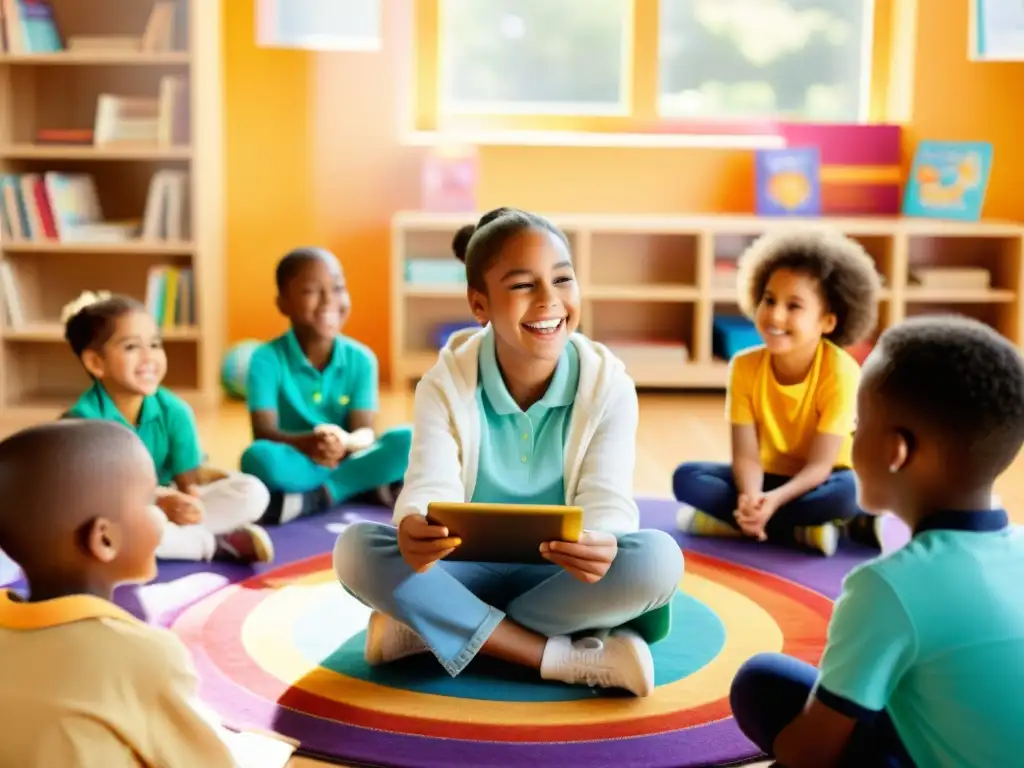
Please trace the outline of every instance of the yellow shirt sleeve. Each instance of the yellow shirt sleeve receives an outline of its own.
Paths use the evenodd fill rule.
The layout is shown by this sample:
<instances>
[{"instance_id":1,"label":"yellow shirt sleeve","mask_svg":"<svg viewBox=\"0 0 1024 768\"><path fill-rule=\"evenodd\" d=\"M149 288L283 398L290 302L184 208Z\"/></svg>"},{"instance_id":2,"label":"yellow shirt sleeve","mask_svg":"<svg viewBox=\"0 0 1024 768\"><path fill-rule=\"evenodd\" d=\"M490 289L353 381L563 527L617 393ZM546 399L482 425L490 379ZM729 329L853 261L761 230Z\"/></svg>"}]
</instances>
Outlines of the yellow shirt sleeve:
<instances>
[{"instance_id":1,"label":"yellow shirt sleeve","mask_svg":"<svg viewBox=\"0 0 1024 768\"><path fill-rule=\"evenodd\" d=\"M196 705L197 678L186 649L175 637L161 638L158 648L163 652L153 657L153 669L162 672L154 675L155 688L149 697L147 753L143 756L146 766L202 766L206 768L235 768L236 763L227 745L221 738L216 729L218 725L209 721Z\"/></svg>"},{"instance_id":2,"label":"yellow shirt sleeve","mask_svg":"<svg viewBox=\"0 0 1024 768\"><path fill-rule=\"evenodd\" d=\"M726 399L726 412L729 423L739 425L753 425L755 421L753 406L753 374L757 367L750 364L753 358L748 354L740 354L733 357L729 367L729 382Z\"/></svg>"},{"instance_id":3,"label":"yellow shirt sleeve","mask_svg":"<svg viewBox=\"0 0 1024 768\"><path fill-rule=\"evenodd\" d=\"M849 436L855 428L857 392L860 379L860 368L856 361L843 350L835 349L831 358L831 364L823 367L818 386L817 398L819 417L816 431L823 434Z\"/></svg>"}]
</instances>

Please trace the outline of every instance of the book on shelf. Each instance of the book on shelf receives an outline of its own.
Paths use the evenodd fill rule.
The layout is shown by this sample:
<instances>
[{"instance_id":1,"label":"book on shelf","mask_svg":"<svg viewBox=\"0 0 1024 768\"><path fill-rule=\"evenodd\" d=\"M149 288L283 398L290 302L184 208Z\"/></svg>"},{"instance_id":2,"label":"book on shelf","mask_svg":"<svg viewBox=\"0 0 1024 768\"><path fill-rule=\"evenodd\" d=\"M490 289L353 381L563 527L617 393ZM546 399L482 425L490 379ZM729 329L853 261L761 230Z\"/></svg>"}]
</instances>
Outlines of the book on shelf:
<instances>
[{"instance_id":1,"label":"book on shelf","mask_svg":"<svg viewBox=\"0 0 1024 768\"><path fill-rule=\"evenodd\" d=\"M25 323L25 318L17 283L12 265L8 260L0 261L0 297L2 297L5 310L6 322L9 326L16 329L22 327Z\"/></svg>"},{"instance_id":2,"label":"book on shelf","mask_svg":"<svg viewBox=\"0 0 1024 768\"><path fill-rule=\"evenodd\" d=\"M165 76L160 79L158 95L154 98L121 96L104 92L98 97L93 132L93 144L101 146L123 143L168 146L188 143L188 87L184 78L177 76Z\"/></svg>"},{"instance_id":3,"label":"book on shelf","mask_svg":"<svg viewBox=\"0 0 1024 768\"><path fill-rule=\"evenodd\" d=\"M196 325L194 274L192 269L163 265L153 267L148 271L145 304L159 326L165 330L177 327L187 327Z\"/></svg>"},{"instance_id":4,"label":"book on shelf","mask_svg":"<svg viewBox=\"0 0 1024 768\"><path fill-rule=\"evenodd\" d=\"M70 35L65 39L61 33L51 3L46 0L0 0L0 53L21 54L46 54L67 51L94 53L122 53L127 52L150 53L173 51L178 30L186 28L185 3L172 0L157 0L140 35Z\"/></svg>"},{"instance_id":5,"label":"book on shelf","mask_svg":"<svg viewBox=\"0 0 1024 768\"><path fill-rule=\"evenodd\" d=\"M15 54L44 54L57 52L63 50L63 42L57 26L51 4L45 0L0 0L0 52Z\"/></svg>"},{"instance_id":6,"label":"book on shelf","mask_svg":"<svg viewBox=\"0 0 1024 768\"><path fill-rule=\"evenodd\" d=\"M147 197L140 238L147 241L186 241L190 239L190 229L188 184L189 176L185 171L164 169L156 172L152 178Z\"/></svg>"},{"instance_id":7,"label":"book on shelf","mask_svg":"<svg viewBox=\"0 0 1024 768\"><path fill-rule=\"evenodd\" d=\"M91 174L54 172L0 175L0 239L4 242L121 243L140 237L146 224L146 240L188 240L189 226L187 191L187 174L183 171L158 171L154 177L146 207L146 220L107 221L104 217L94 178ZM164 181L157 181L157 177L167 177Z\"/></svg>"}]
</instances>

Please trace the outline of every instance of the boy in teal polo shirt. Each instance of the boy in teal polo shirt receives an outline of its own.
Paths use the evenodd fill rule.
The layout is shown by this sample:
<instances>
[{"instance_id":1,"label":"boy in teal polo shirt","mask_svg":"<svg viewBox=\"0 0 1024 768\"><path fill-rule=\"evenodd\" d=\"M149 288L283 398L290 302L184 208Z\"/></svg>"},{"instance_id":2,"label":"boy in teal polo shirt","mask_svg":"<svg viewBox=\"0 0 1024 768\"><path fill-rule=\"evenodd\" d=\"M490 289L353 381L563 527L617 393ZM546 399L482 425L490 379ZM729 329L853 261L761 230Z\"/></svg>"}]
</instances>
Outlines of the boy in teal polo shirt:
<instances>
[{"instance_id":1,"label":"boy in teal polo shirt","mask_svg":"<svg viewBox=\"0 0 1024 768\"><path fill-rule=\"evenodd\" d=\"M167 359L156 323L142 304L127 296L98 296L87 294L66 309L65 338L94 382L65 414L66 418L110 420L134 430L151 454L160 484L154 504L168 520L157 555L162 559L267 562L273 560L273 545L265 530L254 524L265 512L270 493L257 478L239 473L226 473L203 466L204 459L192 410L182 399L161 386L167 369Z\"/></svg>"},{"instance_id":2,"label":"boy in teal polo shirt","mask_svg":"<svg viewBox=\"0 0 1024 768\"><path fill-rule=\"evenodd\" d=\"M376 501L390 506L405 474L411 441L411 429L401 426L376 435L374 423L378 406L378 370L376 357L368 347L339 333L352 309L339 261L329 252L316 248L299 248L286 255L276 267L277 309L290 320L291 330L259 348L251 358L246 392L255 442L242 454L241 469L261 479L271 489L271 501L264 522L282 523L356 497L369 495Z\"/></svg>"},{"instance_id":3,"label":"boy in teal polo shirt","mask_svg":"<svg viewBox=\"0 0 1024 768\"><path fill-rule=\"evenodd\" d=\"M863 509L893 511L911 527L914 537L902 548L854 569L847 577L830 623L828 642L818 669L786 656L761 655L746 663L733 683L731 702L737 722L750 739L785 766L909 766L945 768L988 768L1020 764L1024 710L1024 532L1009 525L1006 511L992 506L994 480L1012 463L1024 442L1024 361L1010 343L985 325L961 318L928 316L888 328L866 363L858 397L858 422L852 451Z\"/></svg>"}]
</instances>

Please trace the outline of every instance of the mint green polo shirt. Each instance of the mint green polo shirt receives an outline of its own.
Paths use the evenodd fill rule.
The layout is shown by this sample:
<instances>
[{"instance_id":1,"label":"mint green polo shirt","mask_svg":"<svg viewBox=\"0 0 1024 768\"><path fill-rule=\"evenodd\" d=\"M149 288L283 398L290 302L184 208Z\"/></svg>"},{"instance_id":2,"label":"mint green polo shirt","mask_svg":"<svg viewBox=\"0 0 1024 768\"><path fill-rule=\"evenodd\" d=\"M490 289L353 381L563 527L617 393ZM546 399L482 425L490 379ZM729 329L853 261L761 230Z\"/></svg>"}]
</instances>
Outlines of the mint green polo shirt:
<instances>
[{"instance_id":1,"label":"mint green polo shirt","mask_svg":"<svg viewBox=\"0 0 1024 768\"><path fill-rule=\"evenodd\" d=\"M573 343L568 343L558 363L552 380L545 394L525 412L517 405L507 390L497 363L493 331L489 329L482 341L479 354L479 381L476 394L481 426L477 477L472 502L560 505L565 503L564 476L564 446L579 379L578 353Z\"/></svg>"},{"instance_id":2,"label":"mint green polo shirt","mask_svg":"<svg viewBox=\"0 0 1024 768\"><path fill-rule=\"evenodd\" d=\"M136 424L129 424L101 384L96 381L66 413L65 417L115 421L134 429L148 450L153 460L160 485L169 486L176 476L200 467L205 458L199 442L198 431L193 412L188 404L170 391L161 387L153 394L144 398Z\"/></svg>"},{"instance_id":3,"label":"mint green polo shirt","mask_svg":"<svg viewBox=\"0 0 1024 768\"><path fill-rule=\"evenodd\" d=\"M1009 526L1005 510L938 511L921 523L906 547L855 568L845 580L830 623L828 641L821 661L816 696L823 704L859 720L867 720L886 710L902 743L916 765L943 768L975 768L1020 765L1024 713L1024 530Z\"/></svg>"},{"instance_id":4,"label":"mint green polo shirt","mask_svg":"<svg viewBox=\"0 0 1024 768\"><path fill-rule=\"evenodd\" d=\"M247 401L250 412L273 411L277 413L279 430L290 433L308 432L320 424L330 423L349 430L349 416L352 411L376 411L378 407L378 362L372 350L360 342L341 335L336 338L330 360L322 371L314 367L303 352L292 330L261 346L252 354L247 380Z\"/></svg>"}]
</instances>

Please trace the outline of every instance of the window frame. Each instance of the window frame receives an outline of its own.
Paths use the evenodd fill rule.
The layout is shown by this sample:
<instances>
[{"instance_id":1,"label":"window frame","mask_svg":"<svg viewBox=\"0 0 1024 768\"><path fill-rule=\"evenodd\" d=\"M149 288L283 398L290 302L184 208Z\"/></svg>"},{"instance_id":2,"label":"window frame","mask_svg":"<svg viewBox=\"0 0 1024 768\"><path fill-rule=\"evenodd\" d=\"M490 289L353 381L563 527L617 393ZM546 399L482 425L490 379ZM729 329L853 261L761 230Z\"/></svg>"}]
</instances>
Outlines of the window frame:
<instances>
[{"instance_id":1,"label":"window frame","mask_svg":"<svg viewBox=\"0 0 1024 768\"><path fill-rule=\"evenodd\" d=\"M412 109L413 131L421 133L454 133L623 134L667 134L697 136L762 136L776 133L777 121L769 119L729 120L711 120L679 118L659 112L659 0L632 0L632 12L624 48L626 76L624 86L626 114L580 114L483 111L443 111L441 98L442 52L441 0L414 0L413 102ZM867 63L868 68L866 110L861 123L883 122L896 108L891 91L895 46L894 25L899 22L904 0L868 0L871 17Z\"/></svg>"}]
</instances>

